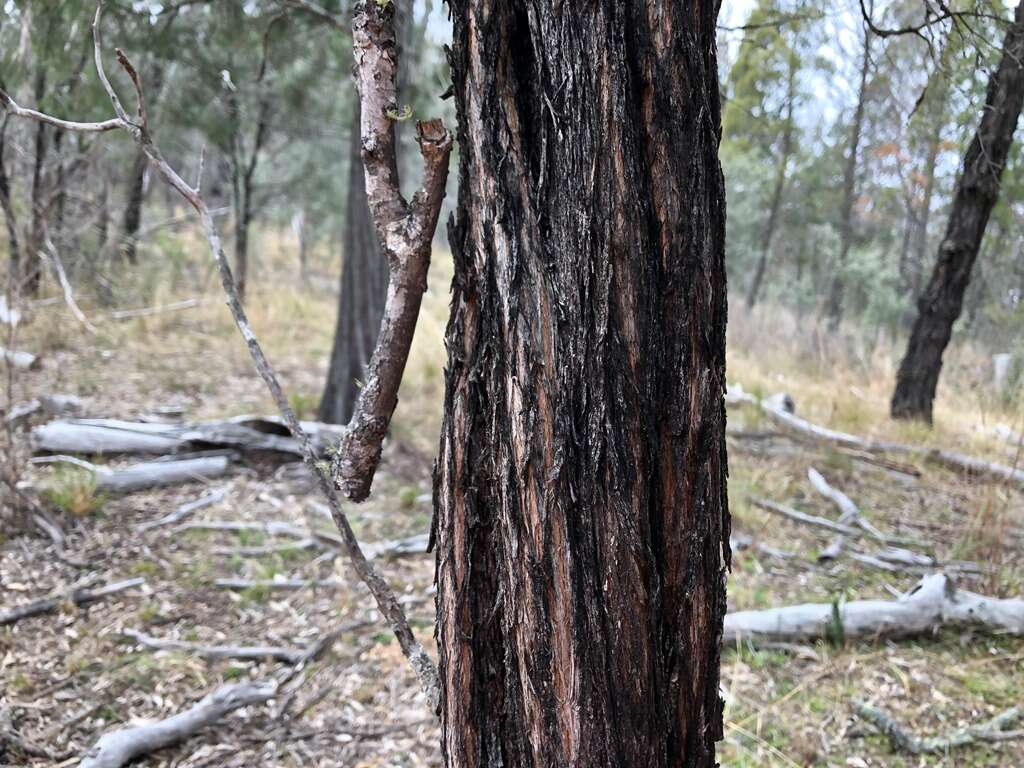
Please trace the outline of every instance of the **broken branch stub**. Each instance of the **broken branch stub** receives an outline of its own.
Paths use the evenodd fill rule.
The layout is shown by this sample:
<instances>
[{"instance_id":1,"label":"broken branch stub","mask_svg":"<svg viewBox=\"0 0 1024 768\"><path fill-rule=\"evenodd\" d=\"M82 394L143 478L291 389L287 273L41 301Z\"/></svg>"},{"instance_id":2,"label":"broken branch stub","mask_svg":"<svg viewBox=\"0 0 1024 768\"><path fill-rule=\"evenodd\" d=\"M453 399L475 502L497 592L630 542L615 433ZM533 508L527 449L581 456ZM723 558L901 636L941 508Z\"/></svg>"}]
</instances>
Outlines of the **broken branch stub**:
<instances>
[{"instance_id":1,"label":"broken branch stub","mask_svg":"<svg viewBox=\"0 0 1024 768\"><path fill-rule=\"evenodd\" d=\"M361 139L367 196L377 235L390 267L388 293L376 347L367 368L367 378L332 466L333 480L349 499L359 502L368 496L392 414L414 334L430 261L431 245L445 191L452 138L440 120L423 121L417 124L417 138L424 165L423 183L409 205L402 196L399 185L394 122L399 117L395 81L397 48L393 21L394 5L368 1L356 5L353 23L354 72L361 103Z\"/></svg>"}]
</instances>

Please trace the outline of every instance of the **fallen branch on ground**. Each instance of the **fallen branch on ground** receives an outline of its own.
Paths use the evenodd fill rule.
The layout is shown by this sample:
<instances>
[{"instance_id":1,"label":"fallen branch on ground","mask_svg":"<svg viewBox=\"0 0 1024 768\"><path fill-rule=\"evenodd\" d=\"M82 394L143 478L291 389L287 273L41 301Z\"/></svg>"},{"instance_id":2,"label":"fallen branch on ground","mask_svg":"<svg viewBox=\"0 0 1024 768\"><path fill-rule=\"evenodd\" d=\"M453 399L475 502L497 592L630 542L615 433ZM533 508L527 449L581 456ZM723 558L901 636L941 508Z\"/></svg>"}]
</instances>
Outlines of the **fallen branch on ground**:
<instances>
[{"instance_id":1,"label":"fallen branch on ground","mask_svg":"<svg viewBox=\"0 0 1024 768\"><path fill-rule=\"evenodd\" d=\"M206 645L195 642L161 639L153 637L137 630L127 629L122 633L144 647L156 651L166 650L183 652L200 656L209 659L231 659L263 661L272 659L291 665L297 664L307 657L307 649L296 649L277 646L252 646Z\"/></svg>"},{"instance_id":2,"label":"fallen branch on ground","mask_svg":"<svg viewBox=\"0 0 1024 768\"><path fill-rule=\"evenodd\" d=\"M174 716L149 724L121 729L104 734L84 756L78 768L119 768L140 756L185 740L204 728L216 722L231 712L243 707L266 703L276 695L279 686L275 682L226 684L220 687L190 708Z\"/></svg>"},{"instance_id":3,"label":"fallen branch on ground","mask_svg":"<svg viewBox=\"0 0 1024 768\"><path fill-rule=\"evenodd\" d=\"M228 487L222 487L213 490L193 501L182 504L173 512L154 521L148 521L137 526L136 530L140 532L177 523L200 509L219 503L226 497Z\"/></svg>"},{"instance_id":4,"label":"fallen branch on ground","mask_svg":"<svg viewBox=\"0 0 1024 768\"><path fill-rule=\"evenodd\" d=\"M850 434L829 429L800 418L779 405L779 398L789 396L777 395L771 398L759 399L747 393L738 384L729 386L726 398L727 405L756 405L779 425L797 434L818 442L869 453L896 453L920 457L926 460L983 480L999 482L1012 482L1024 485L1024 469L984 460L954 452L896 443L876 442Z\"/></svg>"},{"instance_id":5,"label":"fallen branch on ground","mask_svg":"<svg viewBox=\"0 0 1024 768\"><path fill-rule=\"evenodd\" d=\"M724 641L728 643L740 640L755 642L762 639L793 641L827 637L838 629L844 638L887 637L907 636L933 631L948 625L971 626L997 633L1024 634L1024 599L999 599L958 590L946 574L939 573L923 577L912 590L896 600L866 600L841 603L812 603L762 610L741 611L727 614L724 623Z\"/></svg>"},{"instance_id":6,"label":"fallen branch on ground","mask_svg":"<svg viewBox=\"0 0 1024 768\"><path fill-rule=\"evenodd\" d=\"M310 580L303 579L259 580L254 580L230 578L223 578L214 580L214 587L235 590L285 590L289 591L307 589L337 589L343 585L337 579Z\"/></svg>"},{"instance_id":7,"label":"fallen branch on ground","mask_svg":"<svg viewBox=\"0 0 1024 768\"><path fill-rule=\"evenodd\" d=\"M173 452L217 448L228 448L243 451L270 451L301 457L305 454L301 442L290 436L286 426L273 417L242 416L226 420L179 424L136 422L114 419L82 419L56 420L32 429L33 449L38 452L96 454L129 454L148 453L165 454ZM301 422L316 456L321 456L341 438L345 428L317 422Z\"/></svg>"},{"instance_id":8,"label":"fallen branch on ground","mask_svg":"<svg viewBox=\"0 0 1024 768\"><path fill-rule=\"evenodd\" d=\"M863 702L858 702L855 706L858 715L878 727L888 738L893 751L919 755L929 753L946 753L953 748L970 745L979 742L990 742L1024 738L1024 730L1008 731L1007 727L1024 716L1024 710L1018 707L1011 708L981 724L957 729L943 737L919 738L910 734L883 710Z\"/></svg>"},{"instance_id":9,"label":"fallen branch on ground","mask_svg":"<svg viewBox=\"0 0 1024 768\"><path fill-rule=\"evenodd\" d=\"M160 487L182 483L213 479L226 473L230 465L230 456L222 454L189 458L167 458L135 464L121 469L114 470L67 456L40 457L32 459L32 463L67 463L93 473L95 477L97 490L112 493L126 493L156 487Z\"/></svg>"},{"instance_id":10,"label":"fallen branch on ground","mask_svg":"<svg viewBox=\"0 0 1024 768\"><path fill-rule=\"evenodd\" d=\"M77 588L58 596L38 600L9 610L0 614L0 625L6 625L16 623L22 619L43 614L57 611L62 604L69 602L81 608L110 596L144 584L145 580L140 577L113 583L97 589Z\"/></svg>"}]
</instances>

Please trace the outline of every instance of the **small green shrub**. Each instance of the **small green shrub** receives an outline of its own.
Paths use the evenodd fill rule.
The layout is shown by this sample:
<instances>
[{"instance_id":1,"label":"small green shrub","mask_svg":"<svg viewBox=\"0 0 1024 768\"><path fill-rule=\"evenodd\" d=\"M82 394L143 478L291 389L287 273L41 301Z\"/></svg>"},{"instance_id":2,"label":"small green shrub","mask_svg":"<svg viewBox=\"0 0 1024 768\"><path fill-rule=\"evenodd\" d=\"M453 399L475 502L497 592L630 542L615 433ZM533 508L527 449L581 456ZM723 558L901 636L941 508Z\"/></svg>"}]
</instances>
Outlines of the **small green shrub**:
<instances>
[{"instance_id":1,"label":"small green shrub","mask_svg":"<svg viewBox=\"0 0 1024 768\"><path fill-rule=\"evenodd\" d=\"M75 466L58 466L53 475L48 486L44 491L44 497L57 508L76 517L85 517L96 513L101 509L106 500L105 496L99 492L95 473Z\"/></svg>"}]
</instances>

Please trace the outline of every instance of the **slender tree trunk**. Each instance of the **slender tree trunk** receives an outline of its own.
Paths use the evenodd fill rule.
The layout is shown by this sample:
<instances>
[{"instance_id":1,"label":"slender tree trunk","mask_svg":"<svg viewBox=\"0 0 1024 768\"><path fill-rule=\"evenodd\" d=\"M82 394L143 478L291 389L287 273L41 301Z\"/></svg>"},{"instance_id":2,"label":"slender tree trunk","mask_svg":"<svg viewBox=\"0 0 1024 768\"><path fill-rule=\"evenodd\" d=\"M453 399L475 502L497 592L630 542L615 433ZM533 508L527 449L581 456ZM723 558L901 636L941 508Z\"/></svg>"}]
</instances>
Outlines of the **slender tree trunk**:
<instances>
[{"instance_id":1,"label":"slender tree trunk","mask_svg":"<svg viewBox=\"0 0 1024 768\"><path fill-rule=\"evenodd\" d=\"M97 211L97 253L102 253L106 247L109 234L109 185L105 174L101 185Z\"/></svg>"},{"instance_id":2,"label":"slender tree trunk","mask_svg":"<svg viewBox=\"0 0 1024 768\"><path fill-rule=\"evenodd\" d=\"M871 32L864 25L863 52L857 101L850 131L850 136L843 180L843 195L839 224L840 248L836 262L832 281L825 307L825 315L829 329L833 331L837 330L842 319L844 284L844 273L853 239L853 209L856 196L856 184L858 157L864 121L866 94L871 61Z\"/></svg>"},{"instance_id":3,"label":"slender tree trunk","mask_svg":"<svg viewBox=\"0 0 1024 768\"><path fill-rule=\"evenodd\" d=\"M48 127L40 121L35 127L33 166L30 205L30 229L26 244L26 251L21 276L23 289L27 295L34 295L38 293L41 277L41 264L39 253L43 243L44 219L46 212L44 182L44 168L48 147ZM37 104L43 97L46 86L45 70L40 69L37 73L35 81L35 96Z\"/></svg>"},{"instance_id":4,"label":"slender tree trunk","mask_svg":"<svg viewBox=\"0 0 1024 768\"><path fill-rule=\"evenodd\" d=\"M144 201L145 179L148 166L148 159L142 151L138 151L134 158L129 179L129 191L127 203L124 212L120 253L123 259L129 263L133 264L137 263L137 238L141 223L141 219Z\"/></svg>"},{"instance_id":5,"label":"slender tree trunk","mask_svg":"<svg viewBox=\"0 0 1024 768\"><path fill-rule=\"evenodd\" d=\"M130 264L137 264L137 241L142 219L144 204L146 175L148 168L148 160L143 151L138 150L133 161L128 186L128 198L123 217L120 250L121 257ZM158 105L163 92L164 78L164 70L162 66L156 65L151 68L152 74L151 86L147 91L148 102L147 106L151 115Z\"/></svg>"},{"instance_id":6,"label":"slender tree trunk","mask_svg":"<svg viewBox=\"0 0 1024 768\"><path fill-rule=\"evenodd\" d=\"M365 367L373 352L385 304L388 279L388 265L379 247L367 201L360 140L360 115L357 99L349 142L349 168L343 252L338 309L334 338L326 384L319 406L319 419L327 423L343 424L349 421L357 398Z\"/></svg>"},{"instance_id":7,"label":"slender tree trunk","mask_svg":"<svg viewBox=\"0 0 1024 768\"><path fill-rule=\"evenodd\" d=\"M6 115L0 126L0 206L3 210L8 237L9 251L9 262L15 275L20 271L21 258L16 219L11 200L11 189L9 180L7 175L4 155L5 145L5 136L8 118Z\"/></svg>"},{"instance_id":8,"label":"slender tree trunk","mask_svg":"<svg viewBox=\"0 0 1024 768\"><path fill-rule=\"evenodd\" d=\"M781 150L767 219L764 232L760 257L746 297L746 306L748 310L755 306L771 255L772 243L776 229L787 180L789 163L792 152L793 125L793 109L795 98L795 72L791 65L789 75L787 92L786 119Z\"/></svg>"},{"instance_id":9,"label":"slender tree trunk","mask_svg":"<svg viewBox=\"0 0 1024 768\"><path fill-rule=\"evenodd\" d=\"M450 231L455 266L444 416L436 477L436 538L443 758L446 766L711 767L722 731L719 656L729 551L724 432L725 337L724 188L717 155L721 121L715 45L717 0L653 0L649 3L453 0L454 38L451 59L459 123L460 167L458 219Z\"/></svg>"},{"instance_id":10,"label":"slender tree trunk","mask_svg":"<svg viewBox=\"0 0 1024 768\"><path fill-rule=\"evenodd\" d=\"M933 404L945 349L951 337L953 324L960 315L964 297L990 214L999 196L1000 181L1024 100L1024 2L1016 7L1013 23L1009 26L1000 63L990 80L979 126L965 156L961 175L957 182L946 231L930 281L917 301L918 311L906 352L899 369L891 406L893 418L918 419L931 423Z\"/></svg>"}]
</instances>

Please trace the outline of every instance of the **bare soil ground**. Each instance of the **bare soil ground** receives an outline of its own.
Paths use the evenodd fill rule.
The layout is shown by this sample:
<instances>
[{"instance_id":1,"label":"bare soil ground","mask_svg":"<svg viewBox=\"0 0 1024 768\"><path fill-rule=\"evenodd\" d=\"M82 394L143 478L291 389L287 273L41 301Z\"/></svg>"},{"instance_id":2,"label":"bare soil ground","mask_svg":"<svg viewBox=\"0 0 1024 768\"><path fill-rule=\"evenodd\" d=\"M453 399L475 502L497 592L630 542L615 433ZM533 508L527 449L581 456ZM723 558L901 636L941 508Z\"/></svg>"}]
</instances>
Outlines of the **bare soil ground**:
<instances>
[{"instance_id":1,"label":"bare soil ground","mask_svg":"<svg viewBox=\"0 0 1024 768\"><path fill-rule=\"evenodd\" d=\"M198 737L140 760L143 766L439 766L438 730L396 645L346 562L327 549L291 549L256 555L240 549L293 542L258 532L231 533L140 527L210 490L198 484L96 500L96 510L80 516L57 510L72 552L91 561L85 569L59 562L49 541L35 534L5 534L0 549L0 609L8 609L92 578L101 583L142 576L146 585L83 608L72 607L0 628L0 707L22 737L49 750L58 759L32 758L0 742L0 765L74 765L103 732L132 722L170 716L226 681L268 679L281 665L276 662L207 661L187 653L146 650L123 633L134 629L159 638L230 644L268 644L302 648L345 622L366 622L342 635L328 654L305 671L305 681L284 713L279 702L238 711ZM904 640L825 643L773 651L733 646L724 650L722 686L728 709L720 760L724 766L1024 766L1024 740L978 745L924 757L895 754L886 738L854 715L853 701L866 700L886 709L915 735L938 735L985 719L1024 700L1024 639L949 630ZM961 586L1002 597L1024 593L1024 495L1020 488L977 482L923 463L897 471L830 450L773 437L730 439L730 496L736 534L779 551L773 555L752 547L734 553L730 590L730 610L892 595L910 588L919 575L875 570L847 558L820 566L815 557L828 540L823 533L764 513L746 500L756 494L835 520L836 511L805 479L813 466L856 501L869 519L886 533L922 540L939 560L971 560L984 566L982 574L958 577ZM100 333L85 334L58 304L40 307L19 332L18 346L42 354L41 367L16 376L12 402L48 392L82 396L89 415L133 419L176 405L186 420L270 412L270 403L205 273L197 268L171 292L144 294L154 304L199 295L209 300L195 308L124 321L103 318L104 309L82 300ZM884 398L892 373L879 349L823 353L820 339L798 344L756 319L733 319L730 378L757 392L790 391L804 417L856 433L939 445L1013 464L1014 448L990 435L995 421L1021 421L1012 404L992 405L977 392L966 352L950 366L959 389L944 389L934 433L887 423ZM362 542L378 542L426 532L430 518L431 467L441 403L445 311L451 262L438 259L386 458L370 501L349 510ZM310 416L322 383L334 316L330 281L313 288L259 273L249 307L296 406ZM224 500L193 513L189 521L287 521L302 527L319 524L315 489L303 467L260 456L243 462L209 486L226 489ZM380 566L405 603L421 641L433 652L433 558L425 554L380 561ZM227 590L213 584L223 578L338 580L333 588ZM48 467L24 465L23 482L58 499L68 480ZM752 432L773 431L754 412L730 415L730 424ZM35 419L15 434L22 446Z\"/></svg>"}]
</instances>

